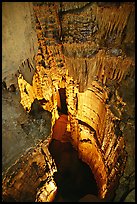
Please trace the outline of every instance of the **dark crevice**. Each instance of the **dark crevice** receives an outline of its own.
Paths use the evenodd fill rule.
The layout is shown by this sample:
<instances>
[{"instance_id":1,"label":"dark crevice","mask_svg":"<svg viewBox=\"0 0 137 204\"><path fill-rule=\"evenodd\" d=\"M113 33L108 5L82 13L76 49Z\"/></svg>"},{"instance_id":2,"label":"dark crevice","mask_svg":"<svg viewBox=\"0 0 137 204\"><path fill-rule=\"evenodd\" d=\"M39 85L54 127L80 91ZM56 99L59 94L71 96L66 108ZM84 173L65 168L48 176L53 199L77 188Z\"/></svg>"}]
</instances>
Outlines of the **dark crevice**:
<instances>
[{"instance_id":1,"label":"dark crevice","mask_svg":"<svg viewBox=\"0 0 137 204\"><path fill-rule=\"evenodd\" d=\"M68 110L66 100L66 88L60 88L59 91L60 98L61 108L59 106L58 109L59 113L64 113L62 114L68 115Z\"/></svg>"},{"instance_id":2,"label":"dark crevice","mask_svg":"<svg viewBox=\"0 0 137 204\"><path fill-rule=\"evenodd\" d=\"M92 144L91 140L88 138L86 139L81 139L80 142L88 143Z\"/></svg>"},{"instance_id":3,"label":"dark crevice","mask_svg":"<svg viewBox=\"0 0 137 204\"><path fill-rule=\"evenodd\" d=\"M24 91L27 95L28 93L26 87L25 87Z\"/></svg>"}]
</instances>

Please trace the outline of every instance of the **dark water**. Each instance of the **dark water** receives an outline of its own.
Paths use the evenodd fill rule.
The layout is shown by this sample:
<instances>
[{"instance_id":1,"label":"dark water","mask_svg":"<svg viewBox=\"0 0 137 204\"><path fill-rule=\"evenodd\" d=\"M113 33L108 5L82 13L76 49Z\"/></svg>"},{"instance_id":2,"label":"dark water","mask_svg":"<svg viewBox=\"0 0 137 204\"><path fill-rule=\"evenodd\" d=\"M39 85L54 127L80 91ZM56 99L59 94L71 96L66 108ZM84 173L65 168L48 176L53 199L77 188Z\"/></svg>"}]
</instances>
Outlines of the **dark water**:
<instances>
[{"instance_id":1,"label":"dark water","mask_svg":"<svg viewBox=\"0 0 137 204\"><path fill-rule=\"evenodd\" d=\"M58 171L55 175L55 180L58 187L58 192L54 202L58 202L60 197L62 197L63 201L74 202L72 201L77 202L79 199L88 194L96 195L97 197L98 191L98 190L94 177L90 168L87 164L81 161L78 157L77 151L75 150L74 149L70 143L60 143L62 142L53 139L49 146L49 150L54 159L58 169Z\"/></svg>"}]
</instances>

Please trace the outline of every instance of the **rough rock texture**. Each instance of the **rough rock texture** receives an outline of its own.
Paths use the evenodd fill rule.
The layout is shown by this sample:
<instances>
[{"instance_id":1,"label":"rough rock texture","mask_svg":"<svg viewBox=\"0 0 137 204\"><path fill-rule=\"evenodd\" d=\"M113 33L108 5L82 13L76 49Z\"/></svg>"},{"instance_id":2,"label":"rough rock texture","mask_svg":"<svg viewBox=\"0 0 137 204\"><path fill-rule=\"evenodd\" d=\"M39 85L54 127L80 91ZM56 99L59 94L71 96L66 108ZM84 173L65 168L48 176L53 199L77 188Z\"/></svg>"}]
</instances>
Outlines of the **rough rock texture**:
<instances>
[{"instance_id":1,"label":"rough rock texture","mask_svg":"<svg viewBox=\"0 0 137 204\"><path fill-rule=\"evenodd\" d=\"M115 79L119 82L121 81L126 72L133 62L132 59L128 58L129 54L128 54L132 49L128 50L124 49L128 43L134 48L134 24L132 28L129 26L131 23L131 17L133 21L132 24L134 23L133 17L134 13L134 5L126 3L119 6L112 5L112 6L105 5L100 6L95 3L87 3L88 7L83 7L83 9L75 9L68 12L63 12L61 16L62 22L62 31L63 51L65 58L66 65L69 71L69 75L73 76L74 80L77 80L80 86L80 91L84 91L90 84L93 80L97 80L102 82L102 84L106 84L108 80L115 80ZM132 32L131 36L129 36L128 32ZM118 13L118 15L115 14Z\"/></svg>"},{"instance_id":2,"label":"rough rock texture","mask_svg":"<svg viewBox=\"0 0 137 204\"><path fill-rule=\"evenodd\" d=\"M48 145L48 140L44 140L40 143L34 148L30 150L16 161L14 165L13 164L9 171L8 169L6 176L4 177L3 184L3 201L6 202L34 202L35 200L40 202L40 198L39 193L46 198L44 199L48 201L51 201L54 199L57 188L55 183L53 179L53 175L57 170L54 162L50 154L46 145ZM44 184L46 187L46 189L44 189L44 195L42 195ZM39 197L39 199L36 198Z\"/></svg>"},{"instance_id":3,"label":"rough rock texture","mask_svg":"<svg viewBox=\"0 0 137 204\"><path fill-rule=\"evenodd\" d=\"M62 2L39 2L34 4L38 42L38 52L36 58L36 70L32 78L32 83L30 84L28 79L21 72L18 78L18 83L21 94L21 103L27 112L31 112L31 105L36 99L42 102L42 106L44 110L48 110L52 115L52 128L59 116L58 107L60 103L58 90L61 88L66 88L66 102L68 110L68 118L69 124L67 127L71 133L71 142L73 146L78 152L79 158L89 165L95 177L98 188L98 197L107 199L107 201L121 201L129 199L128 193L132 192L133 196L135 186L134 181L134 171L135 167L134 162L135 150L134 143L135 139L134 128L134 115L134 83L135 79L134 44L134 16L135 12L134 7L134 3L126 2L117 3L93 2L75 2L70 3ZM44 184L43 189L38 192L38 199L47 192ZM45 201L49 197L43 197Z\"/></svg>"},{"instance_id":4,"label":"rough rock texture","mask_svg":"<svg viewBox=\"0 0 137 204\"><path fill-rule=\"evenodd\" d=\"M2 80L5 80L8 88L11 84L16 84L17 86L17 79L15 76L19 67L22 63L28 59L34 68L35 64L34 57L37 52L38 47L37 46L37 40L35 24L33 10L32 2L3 2L2 5Z\"/></svg>"},{"instance_id":5,"label":"rough rock texture","mask_svg":"<svg viewBox=\"0 0 137 204\"><path fill-rule=\"evenodd\" d=\"M5 173L6 169L7 169L18 159L19 159L22 154L30 149L35 147L37 143L41 141L45 138L48 137L51 131L51 114L48 112L44 110L40 110L35 108L33 108L33 112L35 112L35 115L32 113L29 114L25 112L21 104L20 103L20 99L19 92L10 92L7 90L3 90L2 99L2 148L2 166L3 174Z\"/></svg>"}]
</instances>

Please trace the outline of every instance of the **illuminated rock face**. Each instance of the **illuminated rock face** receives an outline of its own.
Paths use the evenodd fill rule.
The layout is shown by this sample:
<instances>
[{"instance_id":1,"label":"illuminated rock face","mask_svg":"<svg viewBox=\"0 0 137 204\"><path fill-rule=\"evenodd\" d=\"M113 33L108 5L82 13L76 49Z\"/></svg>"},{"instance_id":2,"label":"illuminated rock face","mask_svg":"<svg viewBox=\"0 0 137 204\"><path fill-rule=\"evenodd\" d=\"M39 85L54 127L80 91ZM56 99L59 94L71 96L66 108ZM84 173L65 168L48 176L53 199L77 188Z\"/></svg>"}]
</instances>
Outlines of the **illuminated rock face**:
<instances>
[{"instance_id":1,"label":"illuminated rock face","mask_svg":"<svg viewBox=\"0 0 137 204\"><path fill-rule=\"evenodd\" d=\"M120 5L106 6L99 5L96 3L88 3L87 6L84 2L71 4L72 8L70 8L68 3L49 3L35 4L34 9L36 17L36 22L37 34L39 46L38 53L36 57L36 70L32 79L32 84L28 83L21 73L18 78L18 83L21 94L21 103L26 111L31 111L31 105L35 99L41 100L45 98L45 103L41 106L52 113L52 128L59 116L58 112L59 100L59 88L66 88L66 99L68 111L68 119L70 127L71 137L71 143L78 152L80 158L89 165L95 177L98 187L98 196L102 199L106 197L115 187L124 170L127 157L125 146L124 138L120 130L117 125L121 119L120 117L123 109L116 108L117 114L111 110L111 105L108 103L111 92L111 86L119 84L128 74L132 75L134 72L134 59L126 54L123 48L127 42L134 40L134 35L130 36L127 29L132 30L129 25L134 12L134 4L130 3L121 3ZM48 193L48 185L45 183L42 188L38 190L36 201L52 201L54 196ZM117 94L116 104L120 105L124 108L125 104ZM4 195L13 194L8 192L6 184L4 184ZM52 178L51 184L56 193L56 187ZM19 200L19 195L15 195L15 200ZM35 189L35 193L39 183L36 183ZM45 182L47 177L42 177ZM32 161L29 166L32 166ZM6 183L8 179L3 182Z\"/></svg>"},{"instance_id":2,"label":"illuminated rock face","mask_svg":"<svg viewBox=\"0 0 137 204\"><path fill-rule=\"evenodd\" d=\"M123 172L126 160L126 153L125 149L124 140L119 133L119 135L115 135L115 126L114 128L115 121L120 120L120 119L113 115L109 109L106 103L107 95L104 89L95 82L94 82L92 86L83 93L78 93L78 107L77 114L72 116L72 120L70 120L71 125L72 137L72 143L77 149L82 160L86 162L91 168L94 173L99 189L99 194L101 198L104 198L106 193L110 190L121 174Z\"/></svg>"},{"instance_id":3,"label":"illuminated rock face","mask_svg":"<svg viewBox=\"0 0 137 204\"><path fill-rule=\"evenodd\" d=\"M6 176L3 181L3 200L7 202L13 202L22 201L29 202L36 199L40 201L42 195L37 199L36 194L43 190L44 186L43 185L44 183L47 187L46 190L44 194L44 199L48 201L50 199L51 202L54 198L54 194L56 193L57 188L55 183L53 180L53 174L57 171L56 166L48 150L48 140L46 140L40 144L35 148L30 150L24 155L7 171Z\"/></svg>"}]
</instances>

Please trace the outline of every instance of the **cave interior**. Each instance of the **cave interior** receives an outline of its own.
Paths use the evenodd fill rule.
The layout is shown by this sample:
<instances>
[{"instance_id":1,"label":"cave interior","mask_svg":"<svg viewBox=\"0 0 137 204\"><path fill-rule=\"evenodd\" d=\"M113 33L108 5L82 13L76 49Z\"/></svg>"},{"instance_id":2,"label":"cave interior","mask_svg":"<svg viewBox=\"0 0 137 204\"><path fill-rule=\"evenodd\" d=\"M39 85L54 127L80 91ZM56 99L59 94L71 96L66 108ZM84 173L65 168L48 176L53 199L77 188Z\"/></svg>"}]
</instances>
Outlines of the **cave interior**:
<instances>
[{"instance_id":1,"label":"cave interior","mask_svg":"<svg viewBox=\"0 0 137 204\"><path fill-rule=\"evenodd\" d=\"M2 2L2 202L107 202L135 202L135 2Z\"/></svg>"}]
</instances>

